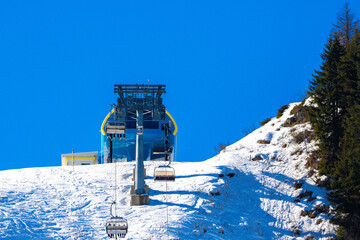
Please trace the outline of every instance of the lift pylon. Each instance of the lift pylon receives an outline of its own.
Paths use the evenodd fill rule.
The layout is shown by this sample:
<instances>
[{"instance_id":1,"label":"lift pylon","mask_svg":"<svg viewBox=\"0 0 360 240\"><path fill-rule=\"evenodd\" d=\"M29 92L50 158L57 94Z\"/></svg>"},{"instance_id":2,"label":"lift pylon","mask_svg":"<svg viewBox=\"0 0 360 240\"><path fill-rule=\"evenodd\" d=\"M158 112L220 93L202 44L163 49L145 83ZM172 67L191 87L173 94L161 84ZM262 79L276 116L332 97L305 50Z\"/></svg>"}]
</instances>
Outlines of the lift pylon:
<instances>
[{"instance_id":1,"label":"lift pylon","mask_svg":"<svg viewBox=\"0 0 360 240\"><path fill-rule=\"evenodd\" d=\"M131 187L131 198L130 205L145 205L149 204L148 188L145 184L144 163L144 144L143 135L144 123L151 124L165 119L165 113L166 115L165 107L162 102L162 94L165 93L165 85L114 85L114 92L119 94L114 112L114 118L116 122L128 122L129 120L136 121L136 126L135 157L136 163L135 167L134 186Z\"/></svg>"}]
</instances>

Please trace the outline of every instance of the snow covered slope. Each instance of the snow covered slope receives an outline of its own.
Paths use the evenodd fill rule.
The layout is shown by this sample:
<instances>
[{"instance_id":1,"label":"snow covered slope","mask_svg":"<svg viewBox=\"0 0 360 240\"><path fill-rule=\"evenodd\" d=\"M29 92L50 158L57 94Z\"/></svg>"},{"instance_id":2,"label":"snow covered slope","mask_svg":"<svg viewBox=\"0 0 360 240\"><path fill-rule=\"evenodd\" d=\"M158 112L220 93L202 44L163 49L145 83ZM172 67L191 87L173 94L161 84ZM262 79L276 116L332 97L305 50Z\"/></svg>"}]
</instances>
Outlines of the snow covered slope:
<instances>
[{"instance_id":1,"label":"snow covered slope","mask_svg":"<svg viewBox=\"0 0 360 240\"><path fill-rule=\"evenodd\" d=\"M310 128L308 124L297 125L292 128L281 127L285 120L289 117L291 108L299 103L293 103L279 119L274 118L264 126L256 130L238 142L228 147L218 155L206 161L200 162L173 162L177 177L175 182L156 182L152 180L153 171L158 163L146 162L147 176L146 182L150 188L150 206L129 207L132 170L135 163L117 163L118 198L117 212L129 221L129 229L127 239L292 239L310 239L310 235L317 239L327 239L334 236L335 228L329 221L326 214L320 213L315 216L301 216L301 210L308 211L327 203L325 190L315 185L315 176L309 177L305 168L305 164L309 149L313 148L314 142L297 144L292 136L297 132ZM110 203L114 200L114 164L88 166L68 167L37 168L0 171L0 238L5 239L107 239L104 226L109 214ZM294 188L295 179L304 184L298 189ZM300 198L298 194L312 191L312 195ZM257 140L269 140L270 144L260 144ZM252 161L256 156L260 156L262 160Z\"/></svg>"}]
</instances>

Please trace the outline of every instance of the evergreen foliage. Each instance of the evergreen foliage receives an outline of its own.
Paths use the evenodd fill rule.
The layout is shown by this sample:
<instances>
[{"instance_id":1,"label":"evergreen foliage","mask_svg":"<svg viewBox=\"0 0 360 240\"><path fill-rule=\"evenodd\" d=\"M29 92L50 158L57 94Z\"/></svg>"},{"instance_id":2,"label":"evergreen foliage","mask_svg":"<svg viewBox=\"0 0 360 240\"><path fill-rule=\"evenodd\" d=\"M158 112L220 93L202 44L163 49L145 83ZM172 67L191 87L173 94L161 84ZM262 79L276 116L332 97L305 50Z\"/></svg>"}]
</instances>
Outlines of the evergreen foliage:
<instances>
[{"instance_id":1,"label":"evergreen foliage","mask_svg":"<svg viewBox=\"0 0 360 240\"><path fill-rule=\"evenodd\" d=\"M360 161L360 105L354 105L349 111L349 115L346 119L345 132L343 140L341 153L339 155L339 160L335 165L335 171L331 183L331 187L333 190L330 194L330 199L336 208L338 221L342 227L339 236L345 239L360 239Z\"/></svg>"},{"instance_id":2,"label":"evergreen foliage","mask_svg":"<svg viewBox=\"0 0 360 240\"><path fill-rule=\"evenodd\" d=\"M346 48L346 53L343 57L341 62L339 72L340 70L340 77L342 80L343 87L342 85L343 92L342 99L343 110L344 112L344 117L347 117L348 109L356 104L360 104L360 94L359 90L360 76L360 36L358 31L350 41Z\"/></svg>"},{"instance_id":3,"label":"evergreen foliage","mask_svg":"<svg viewBox=\"0 0 360 240\"><path fill-rule=\"evenodd\" d=\"M330 190L329 199L336 211L336 223L339 224L338 237L342 239L360 240L360 118L360 36L357 22L347 3L344 8L338 15L338 22L334 25L335 30L330 37L321 56L323 61L319 71L315 71L309 87L313 105L306 111L308 115L316 136L319 140L318 149L320 156L319 172L327 176L330 183Z\"/></svg>"},{"instance_id":4,"label":"evergreen foliage","mask_svg":"<svg viewBox=\"0 0 360 240\"><path fill-rule=\"evenodd\" d=\"M341 107L342 85L339 69L340 61L345 52L344 48L336 35L331 35L325 47L324 52L321 56L323 62L320 68L320 71L315 71L315 73L309 87L313 98L313 106L309 112L310 121L319 140L319 152L321 157L320 166L320 173L323 174L329 175L333 172L334 164L337 160L337 153L339 149L339 144L342 136Z\"/></svg>"}]
</instances>

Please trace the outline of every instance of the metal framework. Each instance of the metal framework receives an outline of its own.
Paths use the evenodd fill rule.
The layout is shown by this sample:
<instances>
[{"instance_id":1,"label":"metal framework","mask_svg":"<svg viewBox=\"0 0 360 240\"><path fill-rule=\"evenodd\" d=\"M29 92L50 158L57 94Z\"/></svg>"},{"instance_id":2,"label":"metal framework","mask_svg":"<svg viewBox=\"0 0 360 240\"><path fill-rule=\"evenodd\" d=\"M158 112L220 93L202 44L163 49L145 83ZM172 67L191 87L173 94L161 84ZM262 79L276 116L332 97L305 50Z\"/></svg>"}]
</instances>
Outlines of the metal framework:
<instances>
[{"instance_id":1,"label":"metal framework","mask_svg":"<svg viewBox=\"0 0 360 240\"><path fill-rule=\"evenodd\" d=\"M161 97L163 93L166 93L165 89L165 85L114 85L114 92L118 93L119 97L117 100L117 106L115 114L115 120L122 121L135 120L137 116L136 111L141 110L143 111L143 121L157 121L165 119L165 107L162 102L162 98Z\"/></svg>"},{"instance_id":2,"label":"metal framework","mask_svg":"<svg viewBox=\"0 0 360 240\"><path fill-rule=\"evenodd\" d=\"M114 85L114 92L119 94L116 106L114 110L114 122L107 126L110 131L110 141L112 140L113 134L121 134L125 135L126 129L126 124L130 121L136 121L136 151L135 156L136 162L134 184L134 193L131 197L131 205L139 205L148 204L148 197L145 188L143 141L143 134L144 122L147 122L165 120L166 111L161 97L163 93L166 93L165 89L165 85ZM169 126L164 126L166 135L170 134L169 130ZM168 137L166 137L165 144L165 148L168 149ZM111 154L112 150L112 143L110 143L110 158L112 158ZM170 153L166 153L167 159L169 154Z\"/></svg>"}]
</instances>

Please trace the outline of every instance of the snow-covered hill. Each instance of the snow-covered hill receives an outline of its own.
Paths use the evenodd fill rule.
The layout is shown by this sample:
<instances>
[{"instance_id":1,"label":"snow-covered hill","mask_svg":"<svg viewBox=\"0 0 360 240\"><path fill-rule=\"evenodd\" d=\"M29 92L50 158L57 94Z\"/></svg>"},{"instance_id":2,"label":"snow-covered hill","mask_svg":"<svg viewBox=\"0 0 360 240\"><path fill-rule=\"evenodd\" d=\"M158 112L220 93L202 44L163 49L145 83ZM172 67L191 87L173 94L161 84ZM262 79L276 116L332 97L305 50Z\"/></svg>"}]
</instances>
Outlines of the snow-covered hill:
<instances>
[{"instance_id":1,"label":"snow-covered hill","mask_svg":"<svg viewBox=\"0 0 360 240\"><path fill-rule=\"evenodd\" d=\"M281 126L290 115L290 111L297 103L292 103L280 119L273 118L270 122L224 150L218 155L206 161L200 162L173 162L177 177L175 182L156 182L152 180L153 170L159 163L146 162L147 176L146 182L150 188L150 205L130 207L130 187L133 183L131 179L134 163L117 163L118 199L117 211L129 221L128 239L294 239L294 235L298 239L327 239L334 236L335 228L329 221L329 217L320 211L310 211L327 203L325 189L317 187L315 175L308 177L308 171L305 166L307 154L314 146L314 142L296 144L293 135L311 127L307 124L300 124L291 128ZM67 167L36 168L0 171L0 238L5 239L107 239L104 225L109 215L110 204L114 199L114 164L87 166ZM298 190L294 188L295 180L299 182ZM253 160L257 156L263 160ZM266 140L260 144L257 140ZM302 192L305 197L298 197Z\"/></svg>"}]
</instances>

